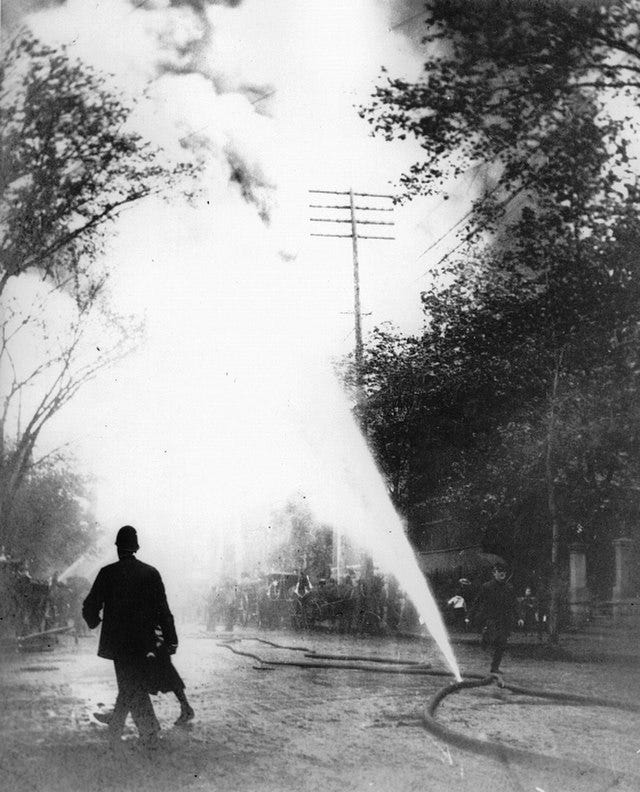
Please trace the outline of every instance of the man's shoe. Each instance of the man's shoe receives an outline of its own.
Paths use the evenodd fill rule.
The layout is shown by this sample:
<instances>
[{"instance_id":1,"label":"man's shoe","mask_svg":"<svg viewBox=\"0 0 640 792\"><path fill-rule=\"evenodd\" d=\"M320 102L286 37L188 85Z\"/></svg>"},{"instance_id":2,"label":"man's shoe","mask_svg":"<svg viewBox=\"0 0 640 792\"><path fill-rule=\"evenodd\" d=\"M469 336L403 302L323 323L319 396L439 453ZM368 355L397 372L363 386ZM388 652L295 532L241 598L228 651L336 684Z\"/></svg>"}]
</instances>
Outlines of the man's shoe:
<instances>
[{"instance_id":1,"label":"man's shoe","mask_svg":"<svg viewBox=\"0 0 640 792\"><path fill-rule=\"evenodd\" d=\"M187 705L187 707L182 710L180 715L173 724L176 725L186 725L189 721L193 720L195 716L195 712L191 706Z\"/></svg>"},{"instance_id":2,"label":"man's shoe","mask_svg":"<svg viewBox=\"0 0 640 792\"><path fill-rule=\"evenodd\" d=\"M108 711L103 712L99 711L92 713L94 719L100 723L107 725L111 722L112 712Z\"/></svg>"}]
</instances>

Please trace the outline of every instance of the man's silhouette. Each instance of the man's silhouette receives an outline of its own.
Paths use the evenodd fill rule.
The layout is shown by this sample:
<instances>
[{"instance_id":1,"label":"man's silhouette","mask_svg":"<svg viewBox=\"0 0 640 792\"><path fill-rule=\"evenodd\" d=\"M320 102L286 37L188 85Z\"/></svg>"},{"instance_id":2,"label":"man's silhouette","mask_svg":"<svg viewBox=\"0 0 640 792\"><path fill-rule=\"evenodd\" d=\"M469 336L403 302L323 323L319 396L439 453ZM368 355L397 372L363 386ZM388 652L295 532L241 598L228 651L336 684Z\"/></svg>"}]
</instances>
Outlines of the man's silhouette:
<instances>
[{"instance_id":1,"label":"man's silhouette","mask_svg":"<svg viewBox=\"0 0 640 792\"><path fill-rule=\"evenodd\" d=\"M91 630L102 623L98 652L99 657L113 660L118 687L118 693L114 710L109 722L110 743L113 748L118 746L127 715L131 712L142 742L149 747L156 746L160 729L148 692L148 666L156 645L156 627L160 628L169 651L174 652L178 642L173 617L169 608L161 576L155 568L136 559L134 554L139 548L136 530L128 525L119 529L115 543L119 560L101 569L83 605L83 616Z\"/></svg>"}]
</instances>

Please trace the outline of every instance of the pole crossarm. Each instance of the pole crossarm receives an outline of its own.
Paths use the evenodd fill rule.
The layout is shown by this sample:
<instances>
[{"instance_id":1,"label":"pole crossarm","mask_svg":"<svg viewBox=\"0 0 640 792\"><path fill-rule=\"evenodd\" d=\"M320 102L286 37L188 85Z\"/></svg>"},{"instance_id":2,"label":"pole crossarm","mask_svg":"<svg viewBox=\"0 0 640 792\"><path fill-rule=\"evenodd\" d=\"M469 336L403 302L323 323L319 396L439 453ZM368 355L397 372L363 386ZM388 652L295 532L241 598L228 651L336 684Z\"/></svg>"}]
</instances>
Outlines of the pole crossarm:
<instances>
[{"instance_id":1,"label":"pole crossarm","mask_svg":"<svg viewBox=\"0 0 640 792\"><path fill-rule=\"evenodd\" d=\"M311 233L310 236L321 237L326 237L347 238L352 238L352 234L336 234L316 233Z\"/></svg>"},{"instance_id":2,"label":"pole crossarm","mask_svg":"<svg viewBox=\"0 0 640 792\"><path fill-rule=\"evenodd\" d=\"M311 233L310 236L317 237L324 237L347 238L353 238L353 234L340 234L318 233ZM395 237L382 236L366 235L362 235L358 234L356 239L370 239L391 240L395 240Z\"/></svg>"},{"instance_id":3,"label":"pole crossarm","mask_svg":"<svg viewBox=\"0 0 640 792\"><path fill-rule=\"evenodd\" d=\"M321 194L344 195L350 195L350 191L339 191L323 190L319 190L309 189L309 192L315 194Z\"/></svg>"},{"instance_id":4,"label":"pole crossarm","mask_svg":"<svg viewBox=\"0 0 640 792\"><path fill-rule=\"evenodd\" d=\"M372 207L355 205L357 206L353 207L357 210L366 211L393 212L393 208L379 207ZM337 209L351 209L350 205L333 205L313 204L309 204L309 208Z\"/></svg>"},{"instance_id":5,"label":"pole crossarm","mask_svg":"<svg viewBox=\"0 0 640 792\"><path fill-rule=\"evenodd\" d=\"M374 197L395 200L395 196L391 195L360 192L342 191L308 189L311 194L321 194L344 195L348 196L352 195L360 197Z\"/></svg>"},{"instance_id":6,"label":"pole crossarm","mask_svg":"<svg viewBox=\"0 0 640 792\"><path fill-rule=\"evenodd\" d=\"M349 223L352 221L348 219L320 218L310 218L311 221L316 222L326 222L345 223ZM378 221L358 220L357 222L358 224L381 225L395 225L394 221Z\"/></svg>"}]
</instances>

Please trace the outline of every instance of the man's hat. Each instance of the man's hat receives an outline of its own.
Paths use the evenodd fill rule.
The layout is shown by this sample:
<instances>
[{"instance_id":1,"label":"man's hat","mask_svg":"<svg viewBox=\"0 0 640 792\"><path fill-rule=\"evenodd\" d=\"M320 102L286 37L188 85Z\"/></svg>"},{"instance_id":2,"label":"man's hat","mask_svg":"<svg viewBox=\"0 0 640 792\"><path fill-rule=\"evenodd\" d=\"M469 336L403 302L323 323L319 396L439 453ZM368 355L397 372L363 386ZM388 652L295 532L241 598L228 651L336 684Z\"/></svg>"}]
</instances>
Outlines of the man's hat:
<instances>
[{"instance_id":1,"label":"man's hat","mask_svg":"<svg viewBox=\"0 0 640 792\"><path fill-rule=\"evenodd\" d=\"M139 548L137 533L135 528L129 525L125 525L118 530L115 543L118 548L117 549L136 552Z\"/></svg>"}]
</instances>

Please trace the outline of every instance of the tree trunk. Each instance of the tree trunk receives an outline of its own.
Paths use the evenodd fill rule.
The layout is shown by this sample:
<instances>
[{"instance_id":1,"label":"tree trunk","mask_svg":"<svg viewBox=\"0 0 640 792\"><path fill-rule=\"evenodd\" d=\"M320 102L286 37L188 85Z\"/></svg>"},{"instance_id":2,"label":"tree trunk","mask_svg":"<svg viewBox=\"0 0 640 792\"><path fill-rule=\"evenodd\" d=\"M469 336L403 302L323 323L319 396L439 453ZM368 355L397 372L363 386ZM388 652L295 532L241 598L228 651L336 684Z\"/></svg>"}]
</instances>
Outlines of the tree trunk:
<instances>
[{"instance_id":1,"label":"tree trunk","mask_svg":"<svg viewBox=\"0 0 640 792\"><path fill-rule=\"evenodd\" d=\"M559 639L559 608L561 589L561 580L559 564L560 532L555 485L555 473L553 465L553 457L556 422L556 402L562 354L562 350L557 358L552 387L551 402L547 434L545 461L545 474L547 494L547 501L551 527L551 584L549 610L549 639L551 643L557 644Z\"/></svg>"},{"instance_id":2,"label":"tree trunk","mask_svg":"<svg viewBox=\"0 0 640 792\"><path fill-rule=\"evenodd\" d=\"M18 446L12 454L6 454L0 469L0 546L5 545L9 548L12 537L9 533L8 525L13 509L16 496L28 471L31 466L33 449L39 433L38 429L37 432L25 433L19 442Z\"/></svg>"}]
</instances>

